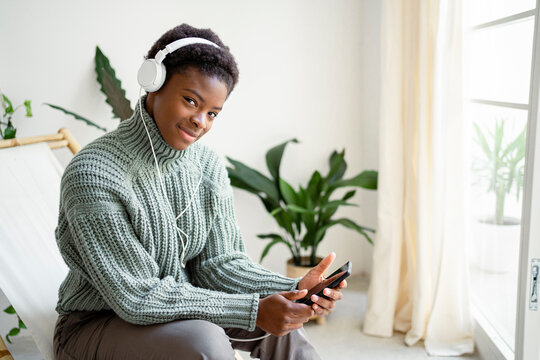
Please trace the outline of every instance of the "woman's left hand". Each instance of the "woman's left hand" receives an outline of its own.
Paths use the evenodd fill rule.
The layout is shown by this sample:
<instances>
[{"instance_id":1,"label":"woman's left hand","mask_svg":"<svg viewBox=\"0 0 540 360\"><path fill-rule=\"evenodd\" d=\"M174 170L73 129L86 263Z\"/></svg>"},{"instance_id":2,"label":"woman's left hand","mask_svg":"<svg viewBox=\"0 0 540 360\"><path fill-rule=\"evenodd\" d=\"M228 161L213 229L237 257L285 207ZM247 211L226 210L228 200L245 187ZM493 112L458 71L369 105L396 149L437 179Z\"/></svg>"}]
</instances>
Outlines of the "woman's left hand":
<instances>
[{"instance_id":1,"label":"woman's left hand","mask_svg":"<svg viewBox=\"0 0 540 360\"><path fill-rule=\"evenodd\" d=\"M335 302L341 299L342 297L341 289L346 288L348 283L344 279L337 287L332 289L328 288L324 289L323 293L328 299L314 295L312 295L311 299L314 303L312 307L316 315L323 316L328 314L335 306ZM298 290L306 289L310 289L326 279L323 274L331 265L335 259L336 255L332 252L322 260L318 265L314 267L302 278L298 284Z\"/></svg>"}]
</instances>

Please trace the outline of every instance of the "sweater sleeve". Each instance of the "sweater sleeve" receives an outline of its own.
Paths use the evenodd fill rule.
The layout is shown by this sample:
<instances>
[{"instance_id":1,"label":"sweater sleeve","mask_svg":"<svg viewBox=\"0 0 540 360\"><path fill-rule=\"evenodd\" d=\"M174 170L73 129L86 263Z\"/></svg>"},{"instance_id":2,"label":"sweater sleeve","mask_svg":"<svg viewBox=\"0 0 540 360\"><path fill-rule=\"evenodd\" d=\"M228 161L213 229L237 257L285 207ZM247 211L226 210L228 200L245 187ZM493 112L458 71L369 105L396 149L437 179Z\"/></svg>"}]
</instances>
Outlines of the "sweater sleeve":
<instances>
[{"instance_id":1,"label":"sweater sleeve","mask_svg":"<svg viewBox=\"0 0 540 360\"><path fill-rule=\"evenodd\" d=\"M216 213L211 229L208 236L206 245L202 253L190 263L194 280L201 287L219 290L229 293L258 293L263 297L282 291L289 291L295 289L300 279L289 278L268 270L253 262L246 253L239 227L234 213L232 188L227 181L221 195L215 195L214 200L214 206Z\"/></svg>"},{"instance_id":2,"label":"sweater sleeve","mask_svg":"<svg viewBox=\"0 0 540 360\"><path fill-rule=\"evenodd\" d=\"M258 294L229 294L192 285L186 276L176 279L172 276L160 276L161 269L158 264L145 249L139 240L129 220L129 216L121 202L114 199L115 195L102 186L83 186L66 186L63 192L63 202L67 215L69 232L71 233L69 246L75 248L80 258L77 271L83 272L82 276L97 290L104 300L116 314L127 322L143 325L166 322L178 319L203 319L224 327L235 327L251 330L255 328L259 297ZM74 187L80 188L74 192Z\"/></svg>"}]
</instances>

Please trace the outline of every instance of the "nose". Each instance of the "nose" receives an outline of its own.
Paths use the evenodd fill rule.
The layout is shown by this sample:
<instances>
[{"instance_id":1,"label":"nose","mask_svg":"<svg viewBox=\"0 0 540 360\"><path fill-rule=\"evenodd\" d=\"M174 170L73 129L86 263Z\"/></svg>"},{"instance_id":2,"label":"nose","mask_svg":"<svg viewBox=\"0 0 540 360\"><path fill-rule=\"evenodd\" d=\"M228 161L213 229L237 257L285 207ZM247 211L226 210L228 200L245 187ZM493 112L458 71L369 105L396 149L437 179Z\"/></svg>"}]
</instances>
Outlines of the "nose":
<instances>
[{"instance_id":1,"label":"nose","mask_svg":"<svg viewBox=\"0 0 540 360\"><path fill-rule=\"evenodd\" d=\"M205 114L201 112L199 113L195 113L191 118L191 122L198 128L205 129L206 125L205 116Z\"/></svg>"}]
</instances>

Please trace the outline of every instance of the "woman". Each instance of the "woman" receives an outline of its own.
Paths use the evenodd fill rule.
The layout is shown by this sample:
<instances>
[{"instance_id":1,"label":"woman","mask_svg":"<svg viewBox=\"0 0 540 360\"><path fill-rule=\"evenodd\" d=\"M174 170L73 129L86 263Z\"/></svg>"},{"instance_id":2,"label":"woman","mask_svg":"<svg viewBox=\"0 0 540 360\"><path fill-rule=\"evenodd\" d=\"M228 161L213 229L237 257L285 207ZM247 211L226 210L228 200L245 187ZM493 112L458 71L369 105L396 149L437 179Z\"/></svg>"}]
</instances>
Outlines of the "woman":
<instances>
[{"instance_id":1,"label":"woman","mask_svg":"<svg viewBox=\"0 0 540 360\"><path fill-rule=\"evenodd\" d=\"M147 59L163 59L162 49L169 49L163 61L166 71L163 84L145 85L150 92L140 98L133 116L120 124L118 128L91 143L78 153L66 168L62 181L59 222L56 231L57 244L70 270L59 290L58 313L54 342L56 359L233 359L233 348L250 351L252 356L264 359L317 359L318 355L306 339L302 326L312 314L325 315L341 297L340 289L346 286L345 281L336 289L327 289L328 299L314 297L313 307L293 302L306 295L308 289L323 280L322 273L336 257L332 253L302 279L291 279L264 269L247 257L234 213L232 191L224 164L214 152L197 142L211 127L238 80L238 72L234 58L216 34L208 29L199 29L183 24L165 33L148 52ZM196 38L193 43L171 51L167 45L186 38ZM142 70L138 80L144 84L154 70ZM248 343L237 340L259 338Z\"/></svg>"}]
</instances>

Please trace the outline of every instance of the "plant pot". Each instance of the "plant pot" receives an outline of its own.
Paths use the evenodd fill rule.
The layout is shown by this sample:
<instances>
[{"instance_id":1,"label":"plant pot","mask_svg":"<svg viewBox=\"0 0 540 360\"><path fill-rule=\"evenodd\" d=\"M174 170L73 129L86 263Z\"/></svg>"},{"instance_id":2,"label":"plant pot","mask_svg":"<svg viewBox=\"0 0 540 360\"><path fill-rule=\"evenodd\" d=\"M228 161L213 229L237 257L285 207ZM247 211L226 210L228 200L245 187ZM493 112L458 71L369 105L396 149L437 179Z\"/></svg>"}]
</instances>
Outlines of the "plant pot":
<instances>
[{"instance_id":1,"label":"plant pot","mask_svg":"<svg viewBox=\"0 0 540 360\"><path fill-rule=\"evenodd\" d=\"M292 258L290 258L287 262L286 272L286 276L294 278L301 277L302 277L307 274L307 272L313 267L311 266L299 266L295 265ZM310 257L308 256L305 256L301 257L301 263L309 264ZM323 259L320 257L316 257L317 264Z\"/></svg>"},{"instance_id":2,"label":"plant pot","mask_svg":"<svg viewBox=\"0 0 540 360\"><path fill-rule=\"evenodd\" d=\"M480 219L471 225L472 241L473 261L476 266L482 270L492 273L506 273L514 268L517 269L519 253L520 233L520 223L519 219L510 217L504 217L504 225L495 224L488 218Z\"/></svg>"},{"instance_id":3,"label":"plant pot","mask_svg":"<svg viewBox=\"0 0 540 360\"><path fill-rule=\"evenodd\" d=\"M286 277L296 278L305 276L310 269L312 269L312 266L300 266L294 265L292 257L291 259L287 260L286 267ZM315 320L318 325L323 325L325 322L325 316L319 316L315 315L310 318L310 320ZM302 263L309 263L310 256L304 256L300 259ZM320 257L316 257L317 263L318 263L323 259ZM328 275L326 272L324 275Z\"/></svg>"}]
</instances>

